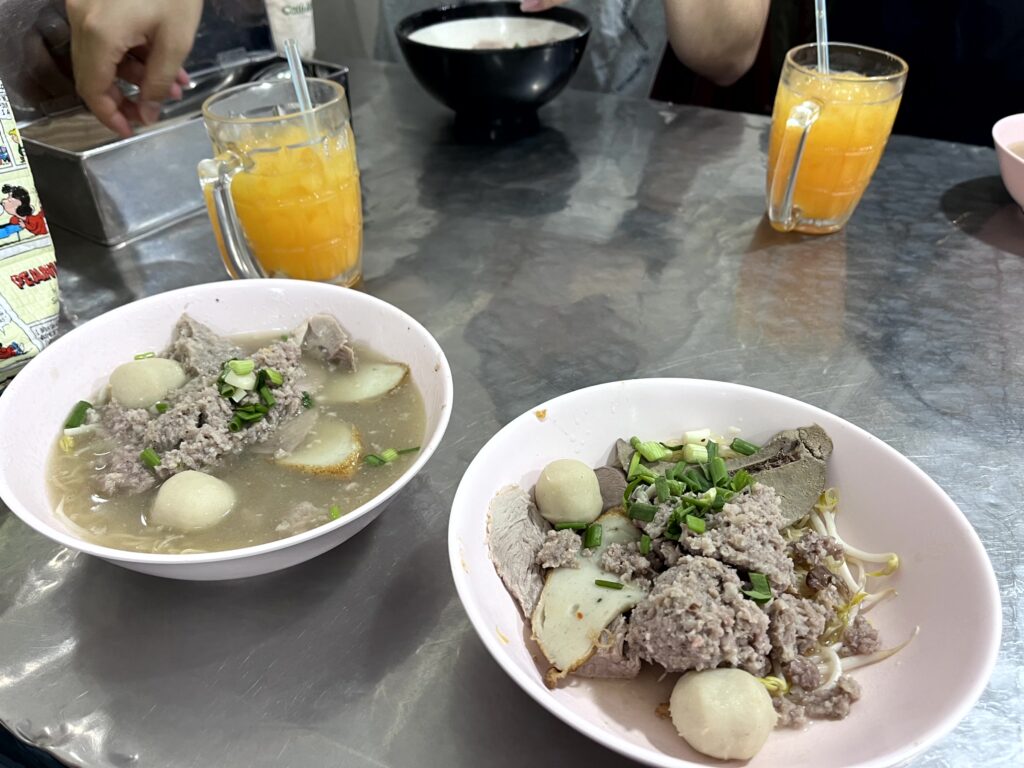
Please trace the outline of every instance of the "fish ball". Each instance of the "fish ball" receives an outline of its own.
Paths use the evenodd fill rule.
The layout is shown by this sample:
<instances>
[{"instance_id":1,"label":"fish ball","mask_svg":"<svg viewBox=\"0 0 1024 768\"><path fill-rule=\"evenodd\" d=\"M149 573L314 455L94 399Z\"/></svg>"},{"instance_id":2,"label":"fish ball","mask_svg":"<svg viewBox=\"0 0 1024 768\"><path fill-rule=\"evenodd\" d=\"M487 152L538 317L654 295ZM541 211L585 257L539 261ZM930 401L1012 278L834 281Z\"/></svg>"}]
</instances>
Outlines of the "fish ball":
<instances>
[{"instance_id":1,"label":"fish ball","mask_svg":"<svg viewBox=\"0 0 1024 768\"><path fill-rule=\"evenodd\" d=\"M165 397L167 393L182 386L188 379L181 365L176 361L164 358L153 357L133 361L120 365L111 373L109 380L112 398L118 403L128 408L148 408Z\"/></svg>"},{"instance_id":2,"label":"fish ball","mask_svg":"<svg viewBox=\"0 0 1024 768\"><path fill-rule=\"evenodd\" d=\"M185 531L205 529L216 524L231 511L236 501L235 492L228 483L199 471L187 470L168 478L160 488L150 512L148 521L153 524L162 525Z\"/></svg>"},{"instance_id":3,"label":"fish ball","mask_svg":"<svg viewBox=\"0 0 1024 768\"><path fill-rule=\"evenodd\" d=\"M777 716L766 688L752 675L740 669L721 668L685 673L676 684L670 698L671 719L680 735L698 752L720 759L750 759L761 749L776 724Z\"/></svg>"},{"instance_id":4,"label":"fish ball","mask_svg":"<svg viewBox=\"0 0 1024 768\"><path fill-rule=\"evenodd\" d=\"M580 461L572 459L561 459L549 463L542 471L535 488L536 501L541 515L551 523L568 522L591 523L602 513L603 502L597 477L593 469Z\"/></svg>"}]
</instances>

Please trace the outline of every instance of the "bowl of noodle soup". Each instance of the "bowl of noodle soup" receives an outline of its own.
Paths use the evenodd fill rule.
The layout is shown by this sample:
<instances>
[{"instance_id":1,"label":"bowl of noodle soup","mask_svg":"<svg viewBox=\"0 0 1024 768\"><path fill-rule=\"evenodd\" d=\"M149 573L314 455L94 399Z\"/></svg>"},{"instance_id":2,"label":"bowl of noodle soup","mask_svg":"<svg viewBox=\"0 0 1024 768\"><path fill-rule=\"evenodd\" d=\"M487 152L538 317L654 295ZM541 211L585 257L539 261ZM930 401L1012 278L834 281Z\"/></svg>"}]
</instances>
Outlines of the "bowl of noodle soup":
<instances>
[{"instance_id":1,"label":"bowl of noodle soup","mask_svg":"<svg viewBox=\"0 0 1024 768\"><path fill-rule=\"evenodd\" d=\"M449 561L460 599L482 642L501 668L540 705L588 737L640 763L667 768L724 764L692 750L658 709L667 702L677 677L647 666L636 678L625 680L571 678L551 688L545 682L548 664L519 608L494 567L488 542L489 504L502 489L512 485L530 490L551 461L569 458L595 468L609 464L618 438L640 435L642 440L667 440L699 427L724 436L734 430L753 443L762 443L780 430L817 423L829 433L835 447L828 465L827 485L839 491L838 528L845 540L872 551L898 552L902 566L886 581L898 594L873 610L871 618L887 646L897 645L920 631L896 656L852 672L863 692L844 721L816 720L803 729L776 729L747 765L798 768L879 768L907 761L954 728L978 699L993 669L1000 641L1001 621L998 589L988 556L970 523L945 492L919 468L884 442L833 414L779 394L730 383L689 379L645 379L608 383L572 392L531 408L494 435L471 462L455 495L449 527Z\"/></svg>"},{"instance_id":2,"label":"bowl of noodle soup","mask_svg":"<svg viewBox=\"0 0 1024 768\"><path fill-rule=\"evenodd\" d=\"M23 522L58 543L133 570L178 579L211 580L244 577L279 570L319 555L356 534L382 513L406 484L423 468L439 444L447 426L453 398L451 372L442 349L426 329L403 311L367 294L314 282L269 279L215 283L179 289L121 306L76 328L55 342L16 377L0 402L0 421L8 433L20 435L16 449L0 452L0 498ZM355 343L405 365L422 401L422 441L413 455L402 457L388 484L316 526L248 546L221 544L200 552L144 551L131 536L97 542L64 514L52 489L53 448L76 402L103 392L112 371L141 351L165 349L177 322L184 314L230 338L243 334L287 334L316 312L336 318ZM345 493L344 480L326 476L308 480L339 494Z\"/></svg>"}]
</instances>

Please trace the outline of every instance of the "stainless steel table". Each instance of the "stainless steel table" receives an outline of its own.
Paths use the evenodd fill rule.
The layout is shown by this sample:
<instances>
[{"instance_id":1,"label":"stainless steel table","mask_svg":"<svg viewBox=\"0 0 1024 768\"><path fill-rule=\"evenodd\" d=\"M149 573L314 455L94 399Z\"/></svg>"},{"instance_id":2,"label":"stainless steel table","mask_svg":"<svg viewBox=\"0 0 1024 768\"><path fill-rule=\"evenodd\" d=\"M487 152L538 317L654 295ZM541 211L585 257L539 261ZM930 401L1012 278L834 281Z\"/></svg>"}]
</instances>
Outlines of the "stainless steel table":
<instances>
[{"instance_id":1,"label":"stainless steel table","mask_svg":"<svg viewBox=\"0 0 1024 768\"><path fill-rule=\"evenodd\" d=\"M461 146L452 139L451 120L398 66L365 63L352 69L366 208L366 290L413 313L437 336L455 370L456 405L446 439L436 457L382 518L359 537L312 562L275 575L231 583L181 583L142 576L53 545L0 510L0 721L20 737L75 766L250 766L437 766L622 765L624 760L585 739L532 703L491 661L466 620L451 583L445 543L449 505L464 467L494 430L539 401L578 387L627 377L693 376L748 383L809 401L870 430L913 459L947 490L979 529L1002 585L1005 627L1000 663L982 700L955 732L915 762L916 766L1018 766L1024 763L1024 478L1024 257L1024 217L1003 192L990 149L897 137L892 140L865 200L844 232L823 239L776 235L764 222L762 194L767 119L568 91L543 112L545 130L508 147ZM73 325L138 296L223 277L204 215L120 250L106 252L66 236L57 239L64 312ZM4 451L18 439L4 434Z\"/></svg>"}]
</instances>

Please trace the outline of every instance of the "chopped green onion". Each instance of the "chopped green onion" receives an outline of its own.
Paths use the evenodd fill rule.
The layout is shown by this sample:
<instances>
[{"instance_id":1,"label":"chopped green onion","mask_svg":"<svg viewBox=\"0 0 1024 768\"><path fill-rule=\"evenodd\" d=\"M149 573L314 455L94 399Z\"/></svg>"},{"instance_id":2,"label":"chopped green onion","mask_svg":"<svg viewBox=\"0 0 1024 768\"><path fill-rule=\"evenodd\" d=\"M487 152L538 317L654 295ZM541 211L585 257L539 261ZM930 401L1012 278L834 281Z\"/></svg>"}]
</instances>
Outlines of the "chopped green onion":
<instances>
[{"instance_id":1,"label":"chopped green onion","mask_svg":"<svg viewBox=\"0 0 1024 768\"><path fill-rule=\"evenodd\" d=\"M169 405L165 402L160 401L154 404L155 411L160 414L166 413L169 407Z\"/></svg>"},{"instance_id":2,"label":"chopped green onion","mask_svg":"<svg viewBox=\"0 0 1024 768\"><path fill-rule=\"evenodd\" d=\"M629 514L630 518L640 520L644 522L651 522L654 518L658 509L655 505L639 502L635 502L630 507Z\"/></svg>"},{"instance_id":3,"label":"chopped green onion","mask_svg":"<svg viewBox=\"0 0 1024 768\"><path fill-rule=\"evenodd\" d=\"M249 391L255 390L257 385L257 378L255 373L250 372L246 374L237 374L233 371L229 370L222 375L221 379L224 383L235 387L242 390Z\"/></svg>"},{"instance_id":4,"label":"chopped green onion","mask_svg":"<svg viewBox=\"0 0 1024 768\"><path fill-rule=\"evenodd\" d=\"M399 456L420 450L419 446L400 450L389 448L381 451L380 454L367 454L364 458L365 463L374 466L381 466L395 461Z\"/></svg>"},{"instance_id":5,"label":"chopped green onion","mask_svg":"<svg viewBox=\"0 0 1024 768\"><path fill-rule=\"evenodd\" d=\"M738 437L733 439L730 445L731 450L739 454L746 456L752 455L761 449L759 448L760 447Z\"/></svg>"},{"instance_id":6,"label":"chopped green onion","mask_svg":"<svg viewBox=\"0 0 1024 768\"><path fill-rule=\"evenodd\" d=\"M134 355L134 360L140 360L152 358L156 357L156 353L151 351L149 352L145 352Z\"/></svg>"},{"instance_id":7,"label":"chopped green onion","mask_svg":"<svg viewBox=\"0 0 1024 768\"><path fill-rule=\"evenodd\" d=\"M686 515L685 520L687 526L694 534L703 534L706 529L706 524L703 518L698 517L694 515Z\"/></svg>"},{"instance_id":8,"label":"chopped green onion","mask_svg":"<svg viewBox=\"0 0 1024 768\"><path fill-rule=\"evenodd\" d=\"M701 429L684 432L683 441L684 445L702 445L707 442L710 437L710 429Z\"/></svg>"},{"instance_id":9,"label":"chopped green onion","mask_svg":"<svg viewBox=\"0 0 1024 768\"><path fill-rule=\"evenodd\" d=\"M631 498L634 491L643 481L643 479L638 477L630 480L625 489L623 495L623 505L628 509L631 504Z\"/></svg>"},{"instance_id":10,"label":"chopped green onion","mask_svg":"<svg viewBox=\"0 0 1024 768\"><path fill-rule=\"evenodd\" d=\"M640 462L641 456L639 452L635 451L631 458L627 473L627 479L633 479L641 469L641 465Z\"/></svg>"},{"instance_id":11,"label":"chopped green onion","mask_svg":"<svg viewBox=\"0 0 1024 768\"><path fill-rule=\"evenodd\" d=\"M703 446L689 443L684 446L683 453L683 460L689 464L698 464L707 462L708 458L708 450Z\"/></svg>"},{"instance_id":12,"label":"chopped green onion","mask_svg":"<svg viewBox=\"0 0 1024 768\"><path fill-rule=\"evenodd\" d=\"M655 481L655 487L659 502L667 502L671 495L668 480L664 477L658 476Z\"/></svg>"},{"instance_id":13,"label":"chopped green onion","mask_svg":"<svg viewBox=\"0 0 1024 768\"><path fill-rule=\"evenodd\" d=\"M750 572L748 576L751 583L754 588L760 591L769 592L771 591L769 582L767 578L764 574L757 572Z\"/></svg>"},{"instance_id":14,"label":"chopped green onion","mask_svg":"<svg viewBox=\"0 0 1024 768\"><path fill-rule=\"evenodd\" d=\"M264 404L269 407L275 405L276 401L268 386L264 385L259 390L260 397Z\"/></svg>"},{"instance_id":15,"label":"chopped green onion","mask_svg":"<svg viewBox=\"0 0 1024 768\"><path fill-rule=\"evenodd\" d=\"M729 479L726 467L725 462L722 458L716 456L710 460L708 467L712 482L716 486L720 486Z\"/></svg>"},{"instance_id":16,"label":"chopped green onion","mask_svg":"<svg viewBox=\"0 0 1024 768\"><path fill-rule=\"evenodd\" d=\"M769 583L767 577L763 574L756 572L749 572L748 577L753 588L749 590L743 590L743 593L758 603L765 603L772 599L772 591Z\"/></svg>"},{"instance_id":17,"label":"chopped green onion","mask_svg":"<svg viewBox=\"0 0 1024 768\"><path fill-rule=\"evenodd\" d=\"M150 447L148 447L141 452L139 457L141 461L149 467L154 468L161 464L161 457Z\"/></svg>"},{"instance_id":18,"label":"chopped green onion","mask_svg":"<svg viewBox=\"0 0 1024 768\"><path fill-rule=\"evenodd\" d=\"M672 479L667 479L668 487L670 495L675 496L681 496L687 489L685 483Z\"/></svg>"},{"instance_id":19,"label":"chopped green onion","mask_svg":"<svg viewBox=\"0 0 1024 768\"><path fill-rule=\"evenodd\" d=\"M228 427L230 432L236 432L240 431L243 427L242 421L236 413L229 422Z\"/></svg>"},{"instance_id":20,"label":"chopped green onion","mask_svg":"<svg viewBox=\"0 0 1024 768\"><path fill-rule=\"evenodd\" d=\"M556 531L565 530L583 530L588 528L588 524L583 522L562 522L554 524L554 528Z\"/></svg>"},{"instance_id":21,"label":"chopped green onion","mask_svg":"<svg viewBox=\"0 0 1024 768\"><path fill-rule=\"evenodd\" d=\"M718 446L716 442L708 440L706 447L708 457L707 461L710 462L714 460L718 455Z\"/></svg>"},{"instance_id":22,"label":"chopped green onion","mask_svg":"<svg viewBox=\"0 0 1024 768\"><path fill-rule=\"evenodd\" d=\"M624 584L618 582L601 579L595 579L595 585L605 588L616 590L620 590L624 588Z\"/></svg>"},{"instance_id":23,"label":"chopped green onion","mask_svg":"<svg viewBox=\"0 0 1024 768\"><path fill-rule=\"evenodd\" d=\"M631 438L630 443L634 450L642 456L645 460L653 462L659 461L670 455L671 451L659 442L655 441L641 441L637 436Z\"/></svg>"},{"instance_id":24,"label":"chopped green onion","mask_svg":"<svg viewBox=\"0 0 1024 768\"><path fill-rule=\"evenodd\" d=\"M331 520L336 520L340 518L342 513L340 507L337 505L332 505L329 510L329 516Z\"/></svg>"},{"instance_id":25,"label":"chopped green onion","mask_svg":"<svg viewBox=\"0 0 1024 768\"><path fill-rule=\"evenodd\" d=\"M303 390L302 395L301 403L304 408L308 409L313 407L314 401L312 397L309 392Z\"/></svg>"},{"instance_id":26,"label":"chopped green onion","mask_svg":"<svg viewBox=\"0 0 1024 768\"><path fill-rule=\"evenodd\" d=\"M675 541L678 541L681 537L682 533L682 529L678 521L672 519L667 526L663 534L664 538Z\"/></svg>"},{"instance_id":27,"label":"chopped green onion","mask_svg":"<svg viewBox=\"0 0 1024 768\"><path fill-rule=\"evenodd\" d=\"M70 429L80 427L84 423L87 412L94 406L87 401L82 400L77 402L70 412L68 417L65 422L64 429Z\"/></svg>"},{"instance_id":28,"label":"chopped green onion","mask_svg":"<svg viewBox=\"0 0 1024 768\"><path fill-rule=\"evenodd\" d=\"M642 535L639 541L639 551L641 555L646 555L650 553L652 540L648 534L642 534Z\"/></svg>"},{"instance_id":29,"label":"chopped green onion","mask_svg":"<svg viewBox=\"0 0 1024 768\"><path fill-rule=\"evenodd\" d=\"M232 372L239 376L244 376L252 373L255 367L255 362L251 359L233 359L226 362L226 367Z\"/></svg>"},{"instance_id":30,"label":"chopped green onion","mask_svg":"<svg viewBox=\"0 0 1024 768\"><path fill-rule=\"evenodd\" d=\"M603 533L602 524L594 523L587 528L584 537L583 547L591 549L597 548L601 544Z\"/></svg>"},{"instance_id":31,"label":"chopped green onion","mask_svg":"<svg viewBox=\"0 0 1024 768\"><path fill-rule=\"evenodd\" d=\"M717 496L717 488L711 487L700 496L693 498L688 498L687 501L697 507L703 509L707 509L712 508Z\"/></svg>"},{"instance_id":32,"label":"chopped green onion","mask_svg":"<svg viewBox=\"0 0 1024 768\"><path fill-rule=\"evenodd\" d=\"M651 469L641 464L636 476L641 479L644 483L649 485L653 484L657 477Z\"/></svg>"},{"instance_id":33,"label":"chopped green onion","mask_svg":"<svg viewBox=\"0 0 1024 768\"><path fill-rule=\"evenodd\" d=\"M754 483L752 475L744 469L741 469L736 471L731 479L730 485L733 491L738 493Z\"/></svg>"},{"instance_id":34,"label":"chopped green onion","mask_svg":"<svg viewBox=\"0 0 1024 768\"><path fill-rule=\"evenodd\" d=\"M690 502L694 500L691 498L687 498L682 505L673 511L673 520L680 522L685 522L686 516L691 514L699 516L702 512Z\"/></svg>"},{"instance_id":35,"label":"chopped green onion","mask_svg":"<svg viewBox=\"0 0 1024 768\"><path fill-rule=\"evenodd\" d=\"M702 493L708 489L708 485L695 470L691 469L684 473L680 478L692 492L698 493Z\"/></svg>"},{"instance_id":36,"label":"chopped green onion","mask_svg":"<svg viewBox=\"0 0 1024 768\"><path fill-rule=\"evenodd\" d=\"M275 369L271 368L264 368L263 372L271 385L276 387L283 385L284 378L282 374Z\"/></svg>"},{"instance_id":37,"label":"chopped green onion","mask_svg":"<svg viewBox=\"0 0 1024 768\"><path fill-rule=\"evenodd\" d=\"M240 406L236 409L236 413L241 413L253 415L263 415L269 412L269 409L264 405L260 403L249 403Z\"/></svg>"}]
</instances>

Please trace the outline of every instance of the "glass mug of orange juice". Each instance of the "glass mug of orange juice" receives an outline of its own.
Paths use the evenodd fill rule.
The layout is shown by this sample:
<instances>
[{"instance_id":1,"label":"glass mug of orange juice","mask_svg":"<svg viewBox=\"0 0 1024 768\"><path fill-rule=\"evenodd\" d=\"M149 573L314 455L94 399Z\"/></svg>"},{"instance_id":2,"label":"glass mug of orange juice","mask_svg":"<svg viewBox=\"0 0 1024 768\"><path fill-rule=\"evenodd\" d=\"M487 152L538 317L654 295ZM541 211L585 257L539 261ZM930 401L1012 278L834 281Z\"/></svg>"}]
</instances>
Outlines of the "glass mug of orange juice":
<instances>
[{"instance_id":1,"label":"glass mug of orange juice","mask_svg":"<svg viewBox=\"0 0 1024 768\"><path fill-rule=\"evenodd\" d=\"M237 86L210 97L202 106L205 123L216 157L200 162L198 171L220 251L232 277L286 277L352 285L361 279L362 219L359 173L345 90L334 82L310 77L308 84L313 109L300 111L290 79Z\"/></svg>"},{"instance_id":2,"label":"glass mug of orange juice","mask_svg":"<svg viewBox=\"0 0 1024 768\"><path fill-rule=\"evenodd\" d=\"M828 45L829 73L819 71L816 43L797 47L787 53L776 96L771 127L766 190L768 214L773 229L819 234L839 231L854 211L877 166L895 120L907 75L907 63L891 53L856 45L833 43Z\"/></svg>"}]
</instances>

